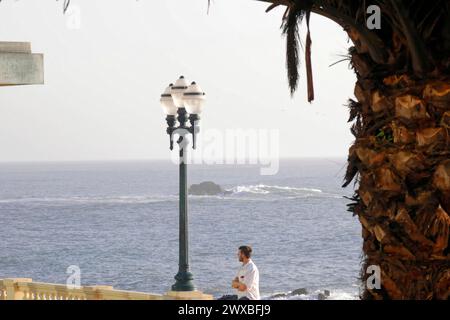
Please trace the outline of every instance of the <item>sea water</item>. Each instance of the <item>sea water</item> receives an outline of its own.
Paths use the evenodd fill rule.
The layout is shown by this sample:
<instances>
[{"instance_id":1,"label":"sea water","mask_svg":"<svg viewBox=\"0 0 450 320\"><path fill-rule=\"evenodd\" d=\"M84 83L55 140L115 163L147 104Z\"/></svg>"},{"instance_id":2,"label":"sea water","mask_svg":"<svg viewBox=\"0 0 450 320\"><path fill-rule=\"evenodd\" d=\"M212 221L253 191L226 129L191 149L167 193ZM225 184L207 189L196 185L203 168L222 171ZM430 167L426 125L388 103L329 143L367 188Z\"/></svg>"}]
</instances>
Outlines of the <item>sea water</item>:
<instances>
[{"instance_id":1,"label":"sea water","mask_svg":"<svg viewBox=\"0 0 450 320\"><path fill-rule=\"evenodd\" d=\"M117 289L165 293L173 283L178 266L178 166L170 162L156 161L135 161L131 162L28 163L0 163L0 278L15 277L27 277L39 282L67 283L69 265L80 269L82 285L112 285ZM352 188L341 189L345 166L345 159L294 159L281 161L279 172L271 176L261 176L257 165L189 165L189 184L212 180L230 192L215 196L189 196L190 264L198 288L217 297L233 293L230 285L239 267L236 255L239 245L252 245L254 253L253 259L260 272L260 287L262 298L269 298L278 293L286 294L298 288L306 288L309 294L278 296L279 299L315 299L318 293L329 289L331 299L354 299L358 297L361 250L361 230L358 220L346 211L347 199L353 192Z\"/></svg>"}]
</instances>

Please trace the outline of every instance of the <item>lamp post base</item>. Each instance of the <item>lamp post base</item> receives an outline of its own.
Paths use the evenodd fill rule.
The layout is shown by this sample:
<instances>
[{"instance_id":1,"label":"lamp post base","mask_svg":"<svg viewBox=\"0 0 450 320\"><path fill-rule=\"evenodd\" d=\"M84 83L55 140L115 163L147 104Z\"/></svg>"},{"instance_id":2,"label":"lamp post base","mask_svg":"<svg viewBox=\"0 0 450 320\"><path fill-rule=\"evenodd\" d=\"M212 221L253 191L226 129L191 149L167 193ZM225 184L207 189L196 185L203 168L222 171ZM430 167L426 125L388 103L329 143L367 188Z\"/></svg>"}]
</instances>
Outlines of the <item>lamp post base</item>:
<instances>
[{"instance_id":1,"label":"lamp post base","mask_svg":"<svg viewBox=\"0 0 450 320\"><path fill-rule=\"evenodd\" d=\"M172 291L178 291L176 292L183 291L195 291L195 286L193 282L193 276L191 272L187 271L188 272L178 272L176 276L175 277L176 283L171 287Z\"/></svg>"}]
</instances>

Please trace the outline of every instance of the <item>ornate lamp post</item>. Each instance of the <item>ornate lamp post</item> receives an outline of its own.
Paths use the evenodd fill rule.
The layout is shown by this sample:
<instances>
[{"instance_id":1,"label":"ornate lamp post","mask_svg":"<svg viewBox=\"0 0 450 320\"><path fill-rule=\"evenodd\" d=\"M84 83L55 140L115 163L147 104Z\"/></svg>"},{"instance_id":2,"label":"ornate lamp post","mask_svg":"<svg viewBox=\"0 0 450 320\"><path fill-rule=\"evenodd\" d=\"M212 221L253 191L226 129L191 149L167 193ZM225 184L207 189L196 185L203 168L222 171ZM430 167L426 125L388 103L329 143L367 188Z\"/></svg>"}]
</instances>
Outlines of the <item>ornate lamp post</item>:
<instances>
[{"instance_id":1,"label":"ornate lamp post","mask_svg":"<svg viewBox=\"0 0 450 320\"><path fill-rule=\"evenodd\" d=\"M170 137L170 150L173 150L173 138L174 134L178 134L179 138L177 142L179 146L179 270L175 277L176 282L172 287L172 291L194 291L193 276L189 269L188 225L188 209L187 186L187 166L186 161L188 140L187 136L192 134L193 142L193 150L196 146L196 135L199 131L198 123L205 101L205 94L198 85L193 81L190 86L185 78L181 76L174 85L170 84L161 96L161 105L166 116L166 120L168 125L167 133ZM190 126L186 126L189 119ZM178 120L178 127L176 125Z\"/></svg>"}]
</instances>

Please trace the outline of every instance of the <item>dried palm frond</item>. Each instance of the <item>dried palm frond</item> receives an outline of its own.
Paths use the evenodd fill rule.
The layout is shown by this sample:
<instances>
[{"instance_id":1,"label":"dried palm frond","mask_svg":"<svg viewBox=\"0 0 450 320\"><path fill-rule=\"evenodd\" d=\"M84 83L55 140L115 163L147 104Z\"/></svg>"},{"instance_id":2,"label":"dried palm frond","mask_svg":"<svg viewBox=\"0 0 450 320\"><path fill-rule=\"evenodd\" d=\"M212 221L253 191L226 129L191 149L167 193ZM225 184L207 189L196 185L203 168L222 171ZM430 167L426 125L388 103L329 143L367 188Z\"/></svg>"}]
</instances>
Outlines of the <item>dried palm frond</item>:
<instances>
[{"instance_id":1,"label":"dried palm frond","mask_svg":"<svg viewBox=\"0 0 450 320\"><path fill-rule=\"evenodd\" d=\"M71 0L64 0L63 5L63 13L66 13L70 5ZM55 0L58 1L60 0Z\"/></svg>"},{"instance_id":2,"label":"dried palm frond","mask_svg":"<svg viewBox=\"0 0 450 320\"><path fill-rule=\"evenodd\" d=\"M359 118L361 114L362 110L362 104L351 99L349 99L347 105L350 114L349 118L347 122L349 123L356 119L357 117Z\"/></svg>"},{"instance_id":3,"label":"dried palm frond","mask_svg":"<svg viewBox=\"0 0 450 320\"><path fill-rule=\"evenodd\" d=\"M286 36L286 64L288 75L288 79L291 95L293 95L297 88L298 84L299 74L298 70L299 64L299 50L300 42L299 29L299 25L302 21L305 13L302 9L295 5L294 5L289 8L288 14L282 25L283 34Z\"/></svg>"},{"instance_id":4,"label":"dried palm frond","mask_svg":"<svg viewBox=\"0 0 450 320\"><path fill-rule=\"evenodd\" d=\"M290 6L292 5L292 1L290 0L274 0L272 5L271 5L266 9L266 13L269 12L275 8L281 5L285 5L287 7L284 16L283 14L283 19L285 19L289 10Z\"/></svg>"},{"instance_id":5,"label":"dried palm frond","mask_svg":"<svg viewBox=\"0 0 450 320\"><path fill-rule=\"evenodd\" d=\"M297 88L298 84L299 74L298 70L299 64L299 57L300 43L299 26L306 16L308 32L306 42L306 63L308 86L308 101L311 102L314 98L314 94L312 82L311 51L311 41L309 27L309 22L312 5L312 1L308 0L297 0L287 7L287 14L282 25L282 32L286 37L286 62L288 75L288 79L291 95L293 95Z\"/></svg>"}]
</instances>

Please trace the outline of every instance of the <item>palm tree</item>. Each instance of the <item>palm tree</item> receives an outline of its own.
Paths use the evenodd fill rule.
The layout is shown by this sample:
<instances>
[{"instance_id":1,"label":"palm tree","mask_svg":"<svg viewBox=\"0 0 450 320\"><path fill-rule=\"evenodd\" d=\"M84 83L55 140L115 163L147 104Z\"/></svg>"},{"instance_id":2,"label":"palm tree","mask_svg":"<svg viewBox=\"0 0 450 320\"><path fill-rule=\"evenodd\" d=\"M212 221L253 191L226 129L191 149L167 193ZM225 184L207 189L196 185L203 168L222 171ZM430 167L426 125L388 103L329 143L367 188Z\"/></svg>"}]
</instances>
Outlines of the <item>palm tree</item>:
<instances>
[{"instance_id":1,"label":"palm tree","mask_svg":"<svg viewBox=\"0 0 450 320\"><path fill-rule=\"evenodd\" d=\"M305 49L308 95L310 102L314 97L311 66L311 39L309 29L309 17L312 12L331 19L344 28L353 44L348 53L348 59L357 76L355 91L357 101L349 100L351 130L356 139L350 149L344 187L354 180L357 187L348 209L359 217L362 227L364 259L361 274L363 285L370 275L365 272L370 265L379 266L381 271L381 289L369 289L365 285L360 297L364 299L450 299L450 253L449 249L450 217L450 150L449 146L450 112L450 0L373 0L365 1L343 0L257 0L271 3L267 12L277 6L286 6L281 29L287 40L287 65L289 84L292 93L296 90L298 81L299 45L298 25L305 18L308 30ZM381 28L372 30L367 27L367 9L368 5L377 5L381 12Z\"/></svg>"},{"instance_id":2,"label":"palm tree","mask_svg":"<svg viewBox=\"0 0 450 320\"><path fill-rule=\"evenodd\" d=\"M349 150L348 163L344 186L348 186L354 179L358 187L348 207L360 220L362 227L364 260L361 275L363 285L369 276L366 272L369 265L379 266L381 271L381 289L370 289L364 285L362 299L450 299L450 137L450 0L361 0L256 0L271 3L267 11L279 6L286 6L286 11L283 17L282 30L287 42L287 69L291 94L296 91L299 77L298 71L299 57L299 25L305 18L308 29L305 48L305 57L307 76L308 100L312 101L314 97L311 57L311 37L309 29L310 14L315 13L327 17L343 27L354 44L348 51L348 57L357 77L355 89L357 101L349 100L351 130L356 140ZM374 4L381 9L381 28L372 30L367 27L367 7ZM64 0L65 11L71 0Z\"/></svg>"}]
</instances>

